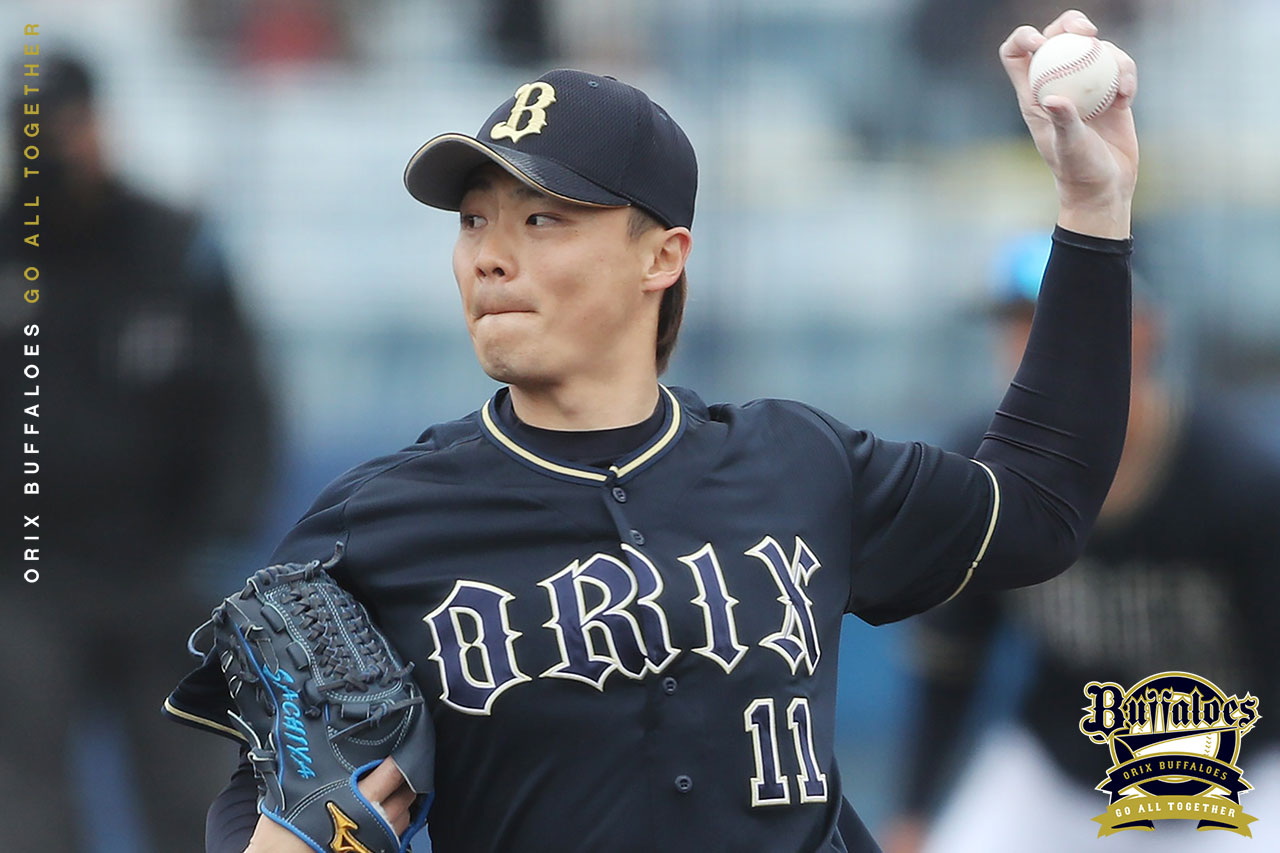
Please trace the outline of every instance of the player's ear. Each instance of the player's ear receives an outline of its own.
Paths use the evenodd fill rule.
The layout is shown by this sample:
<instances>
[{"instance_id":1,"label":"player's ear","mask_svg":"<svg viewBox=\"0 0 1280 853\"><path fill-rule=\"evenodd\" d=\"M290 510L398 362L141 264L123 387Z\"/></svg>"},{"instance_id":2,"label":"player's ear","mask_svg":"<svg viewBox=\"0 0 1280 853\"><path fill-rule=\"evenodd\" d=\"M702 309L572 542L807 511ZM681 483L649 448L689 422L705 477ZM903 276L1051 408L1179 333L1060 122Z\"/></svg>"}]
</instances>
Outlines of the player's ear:
<instances>
[{"instance_id":1,"label":"player's ear","mask_svg":"<svg viewBox=\"0 0 1280 853\"><path fill-rule=\"evenodd\" d=\"M645 257L647 264L642 284L645 291L661 291L675 284L683 271L692 248L692 237L688 228L680 226L667 229L656 229L647 236Z\"/></svg>"}]
</instances>

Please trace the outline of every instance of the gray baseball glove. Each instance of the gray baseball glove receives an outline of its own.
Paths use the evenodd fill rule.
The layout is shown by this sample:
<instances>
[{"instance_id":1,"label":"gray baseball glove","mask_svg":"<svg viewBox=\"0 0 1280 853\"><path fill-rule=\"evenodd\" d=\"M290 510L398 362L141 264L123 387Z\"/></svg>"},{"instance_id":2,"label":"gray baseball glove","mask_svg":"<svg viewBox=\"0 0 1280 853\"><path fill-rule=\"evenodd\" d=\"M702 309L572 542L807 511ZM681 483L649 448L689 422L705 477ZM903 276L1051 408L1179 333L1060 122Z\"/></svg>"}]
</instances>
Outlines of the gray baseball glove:
<instances>
[{"instance_id":1,"label":"gray baseball glove","mask_svg":"<svg viewBox=\"0 0 1280 853\"><path fill-rule=\"evenodd\" d=\"M341 557L340 549L330 561L268 566L252 574L243 589L223 601L198 633L211 625L213 649L236 709L227 715L249 744L248 754L259 781L259 812L298 836L318 853L406 853L413 836L424 826L433 788L434 732L422 696L394 649L373 625L365 608L325 572ZM410 811L412 825L398 838L378 806L361 795L356 782L390 755L418 797Z\"/></svg>"}]
</instances>

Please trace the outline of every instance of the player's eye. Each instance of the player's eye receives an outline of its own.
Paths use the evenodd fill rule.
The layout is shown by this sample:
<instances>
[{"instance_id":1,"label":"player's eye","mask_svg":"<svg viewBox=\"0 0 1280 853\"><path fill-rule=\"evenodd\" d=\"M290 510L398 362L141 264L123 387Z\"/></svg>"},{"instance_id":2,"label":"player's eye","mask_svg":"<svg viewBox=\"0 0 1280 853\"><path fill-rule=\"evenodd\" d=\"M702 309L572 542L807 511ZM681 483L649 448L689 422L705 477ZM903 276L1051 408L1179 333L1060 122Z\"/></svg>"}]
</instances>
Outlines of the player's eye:
<instances>
[{"instance_id":1,"label":"player's eye","mask_svg":"<svg viewBox=\"0 0 1280 853\"><path fill-rule=\"evenodd\" d=\"M475 214L465 213L460 213L460 225L463 230L469 230L482 226L485 221L483 217Z\"/></svg>"},{"instance_id":2,"label":"player's eye","mask_svg":"<svg viewBox=\"0 0 1280 853\"><path fill-rule=\"evenodd\" d=\"M531 214L526 220L526 224L534 226L540 226L551 225L558 221L557 217L550 214L542 213Z\"/></svg>"}]
</instances>

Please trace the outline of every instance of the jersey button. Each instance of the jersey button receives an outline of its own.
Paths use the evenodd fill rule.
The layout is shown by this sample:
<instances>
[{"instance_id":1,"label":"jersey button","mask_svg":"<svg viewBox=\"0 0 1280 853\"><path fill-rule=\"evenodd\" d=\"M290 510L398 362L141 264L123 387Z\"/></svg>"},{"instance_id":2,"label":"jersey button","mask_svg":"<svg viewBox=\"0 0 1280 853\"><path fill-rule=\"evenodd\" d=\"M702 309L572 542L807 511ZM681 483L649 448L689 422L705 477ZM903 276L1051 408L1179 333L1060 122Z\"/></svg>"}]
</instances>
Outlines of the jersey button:
<instances>
[{"instance_id":1,"label":"jersey button","mask_svg":"<svg viewBox=\"0 0 1280 853\"><path fill-rule=\"evenodd\" d=\"M690 792L693 786L693 780L687 775L680 775L675 778L674 783L676 790L683 794Z\"/></svg>"},{"instance_id":2,"label":"jersey button","mask_svg":"<svg viewBox=\"0 0 1280 853\"><path fill-rule=\"evenodd\" d=\"M628 534L632 543L638 546L644 544L645 538L641 532L635 529L631 529Z\"/></svg>"},{"instance_id":3,"label":"jersey button","mask_svg":"<svg viewBox=\"0 0 1280 853\"><path fill-rule=\"evenodd\" d=\"M621 487L615 486L612 490L612 495L615 500L620 503L625 503L627 500L627 492Z\"/></svg>"},{"instance_id":4,"label":"jersey button","mask_svg":"<svg viewBox=\"0 0 1280 853\"><path fill-rule=\"evenodd\" d=\"M672 695L676 692L678 685L677 680L673 677L667 677L663 678L661 685L664 692L668 695Z\"/></svg>"}]
</instances>

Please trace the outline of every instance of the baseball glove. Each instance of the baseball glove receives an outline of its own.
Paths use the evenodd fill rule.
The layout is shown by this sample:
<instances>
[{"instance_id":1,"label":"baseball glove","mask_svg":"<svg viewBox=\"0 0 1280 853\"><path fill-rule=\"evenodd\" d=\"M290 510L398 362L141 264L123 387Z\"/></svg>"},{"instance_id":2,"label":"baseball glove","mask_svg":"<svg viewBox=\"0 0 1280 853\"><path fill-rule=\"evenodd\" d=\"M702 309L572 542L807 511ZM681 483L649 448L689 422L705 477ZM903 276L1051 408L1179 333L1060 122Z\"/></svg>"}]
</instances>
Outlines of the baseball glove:
<instances>
[{"instance_id":1,"label":"baseball glove","mask_svg":"<svg viewBox=\"0 0 1280 853\"><path fill-rule=\"evenodd\" d=\"M434 733L420 692L389 642L372 624L365 609L325 571L341 558L340 548L329 562L276 564L253 573L242 590L224 600L197 634L211 627L215 654L236 709L228 715L249 745L248 755L259 782L259 812L298 836L318 853L405 853L414 834L424 826L433 783ZM390 755L418 797L411 809L411 826L399 839L378 806L361 795L356 782Z\"/></svg>"}]
</instances>

